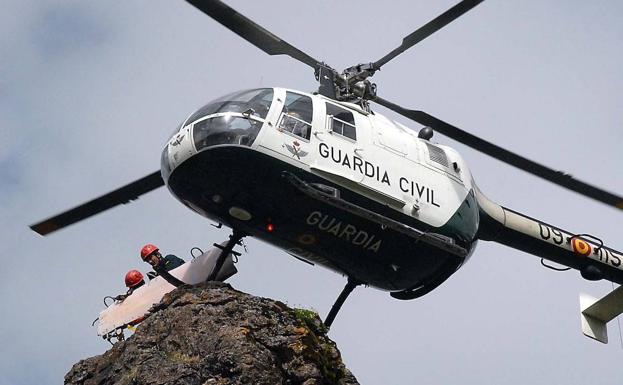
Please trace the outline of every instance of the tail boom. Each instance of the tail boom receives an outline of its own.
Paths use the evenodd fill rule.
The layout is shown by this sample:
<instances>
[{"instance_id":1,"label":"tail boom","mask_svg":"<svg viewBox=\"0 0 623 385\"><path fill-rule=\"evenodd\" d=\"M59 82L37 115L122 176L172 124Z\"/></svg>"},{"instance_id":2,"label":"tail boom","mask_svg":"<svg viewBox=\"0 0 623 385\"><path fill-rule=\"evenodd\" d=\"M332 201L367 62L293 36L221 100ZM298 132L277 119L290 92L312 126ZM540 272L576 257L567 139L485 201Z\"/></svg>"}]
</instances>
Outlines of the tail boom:
<instances>
[{"instance_id":1,"label":"tail boom","mask_svg":"<svg viewBox=\"0 0 623 385\"><path fill-rule=\"evenodd\" d=\"M606 246L597 238L584 234L575 234L517 212L499 205L486 197L476 188L477 200L480 208L481 222L478 237L483 240L494 241L532 254L580 271L583 277L590 280L606 279L623 285L623 253Z\"/></svg>"}]
</instances>

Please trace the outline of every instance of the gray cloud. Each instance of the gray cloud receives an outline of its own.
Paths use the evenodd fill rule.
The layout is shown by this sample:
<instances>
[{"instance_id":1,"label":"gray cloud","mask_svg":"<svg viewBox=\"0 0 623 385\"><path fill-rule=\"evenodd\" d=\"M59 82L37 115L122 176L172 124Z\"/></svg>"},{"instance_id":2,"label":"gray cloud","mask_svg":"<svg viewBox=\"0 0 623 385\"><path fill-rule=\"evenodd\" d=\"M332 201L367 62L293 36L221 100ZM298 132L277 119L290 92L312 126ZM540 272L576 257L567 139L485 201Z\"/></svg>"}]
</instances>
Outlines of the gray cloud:
<instances>
[{"instance_id":1,"label":"gray cloud","mask_svg":"<svg viewBox=\"0 0 623 385\"><path fill-rule=\"evenodd\" d=\"M42 55L47 61L73 54L85 54L85 51L97 49L102 44L109 40L111 31L106 29L106 25L96 13L84 3L75 4L58 4L45 6L35 17L30 26L30 32L31 40L38 53Z\"/></svg>"}]
</instances>

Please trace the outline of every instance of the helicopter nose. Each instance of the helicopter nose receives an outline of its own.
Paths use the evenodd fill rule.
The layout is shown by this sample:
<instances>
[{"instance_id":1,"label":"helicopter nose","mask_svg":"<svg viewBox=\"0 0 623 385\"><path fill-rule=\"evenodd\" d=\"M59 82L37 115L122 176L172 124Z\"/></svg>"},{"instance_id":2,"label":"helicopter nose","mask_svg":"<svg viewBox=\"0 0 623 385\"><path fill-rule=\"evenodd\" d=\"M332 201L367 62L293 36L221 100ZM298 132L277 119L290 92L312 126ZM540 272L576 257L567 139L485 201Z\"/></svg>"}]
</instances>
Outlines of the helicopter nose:
<instances>
[{"instance_id":1,"label":"helicopter nose","mask_svg":"<svg viewBox=\"0 0 623 385\"><path fill-rule=\"evenodd\" d=\"M161 174L164 181L167 182L169 177L172 170L172 165L169 158L169 144L166 144L162 152L161 157Z\"/></svg>"},{"instance_id":2,"label":"helicopter nose","mask_svg":"<svg viewBox=\"0 0 623 385\"><path fill-rule=\"evenodd\" d=\"M183 128L170 139L163 149L161 160L161 166L163 177L165 181L168 179L168 175L181 163L192 156L196 152L193 147L190 132L190 127L188 126Z\"/></svg>"}]
</instances>

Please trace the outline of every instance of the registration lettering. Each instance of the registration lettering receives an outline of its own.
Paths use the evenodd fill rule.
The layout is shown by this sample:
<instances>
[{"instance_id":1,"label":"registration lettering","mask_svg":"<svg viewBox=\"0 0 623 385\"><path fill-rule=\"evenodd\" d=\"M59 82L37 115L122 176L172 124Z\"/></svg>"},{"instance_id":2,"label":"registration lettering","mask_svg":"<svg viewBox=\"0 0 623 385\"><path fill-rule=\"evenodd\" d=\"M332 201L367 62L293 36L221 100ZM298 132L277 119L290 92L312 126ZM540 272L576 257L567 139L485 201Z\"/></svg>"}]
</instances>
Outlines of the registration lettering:
<instances>
[{"instance_id":1,"label":"registration lettering","mask_svg":"<svg viewBox=\"0 0 623 385\"><path fill-rule=\"evenodd\" d=\"M556 228L540 223L539 224L539 234L542 239L549 242L552 242L557 245L562 245L567 240L571 245L572 251L582 257L590 257L590 258L616 267L620 267L623 261L623 255L618 254L612 250L604 247L600 247L592 243L590 243L578 237L569 235Z\"/></svg>"}]
</instances>

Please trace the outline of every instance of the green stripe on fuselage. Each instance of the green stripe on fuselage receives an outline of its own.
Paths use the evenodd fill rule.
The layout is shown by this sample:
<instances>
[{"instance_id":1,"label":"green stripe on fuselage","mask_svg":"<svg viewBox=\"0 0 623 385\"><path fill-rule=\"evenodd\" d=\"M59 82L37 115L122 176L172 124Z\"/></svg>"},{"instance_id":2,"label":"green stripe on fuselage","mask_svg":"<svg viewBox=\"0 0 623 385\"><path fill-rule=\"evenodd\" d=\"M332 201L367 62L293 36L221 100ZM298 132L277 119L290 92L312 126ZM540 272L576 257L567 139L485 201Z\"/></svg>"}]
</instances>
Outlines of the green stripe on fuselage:
<instances>
[{"instance_id":1,"label":"green stripe on fuselage","mask_svg":"<svg viewBox=\"0 0 623 385\"><path fill-rule=\"evenodd\" d=\"M445 234L464 242L471 242L475 240L479 225L479 209L475 197L474 191L470 190L465 199L454 214L439 230L440 233Z\"/></svg>"}]
</instances>

